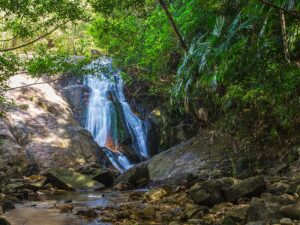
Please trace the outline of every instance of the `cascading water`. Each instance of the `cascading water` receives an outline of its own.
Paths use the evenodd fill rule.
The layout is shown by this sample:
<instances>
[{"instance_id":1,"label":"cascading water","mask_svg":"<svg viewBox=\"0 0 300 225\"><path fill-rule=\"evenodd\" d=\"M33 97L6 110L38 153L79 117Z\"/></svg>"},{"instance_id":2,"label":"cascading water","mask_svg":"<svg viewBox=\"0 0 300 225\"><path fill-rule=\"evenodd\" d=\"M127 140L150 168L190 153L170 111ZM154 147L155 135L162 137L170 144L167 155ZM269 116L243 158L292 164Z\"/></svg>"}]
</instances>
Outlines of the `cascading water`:
<instances>
[{"instance_id":1,"label":"cascading water","mask_svg":"<svg viewBox=\"0 0 300 225\"><path fill-rule=\"evenodd\" d=\"M124 154L120 150L120 145L119 140L121 135L120 126L119 124L123 122L124 126L123 128L128 132L132 141L132 145L137 155L141 158L148 158L147 137L143 121L134 114L126 100L123 88L123 81L120 75L120 73L112 68L112 61L108 58L99 58L84 68L88 71L88 75L85 76L85 83L90 89L90 97L87 112L86 129L90 131L98 144L102 147L105 153L115 167L121 172L128 169L133 166L133 165ZM122 117L122 121L118 119Z\"/></svg>"}]
</instances>

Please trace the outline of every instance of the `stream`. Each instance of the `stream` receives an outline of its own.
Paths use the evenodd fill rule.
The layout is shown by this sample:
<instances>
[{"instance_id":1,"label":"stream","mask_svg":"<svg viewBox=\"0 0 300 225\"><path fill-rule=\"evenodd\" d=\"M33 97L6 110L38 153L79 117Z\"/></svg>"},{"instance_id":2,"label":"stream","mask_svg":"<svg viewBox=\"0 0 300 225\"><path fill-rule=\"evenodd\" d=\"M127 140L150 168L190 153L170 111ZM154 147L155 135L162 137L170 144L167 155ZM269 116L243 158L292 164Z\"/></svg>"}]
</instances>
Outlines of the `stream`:
<instances>
[{"instance_id":1,"label":"stream","mask_svg":"<svg viewBox=\"0 0 300 225\"><path fill-rule=\"evenodd\" d=\"M101 219L86 219L70 213L61 213L58 208L64 205L70 205L74 206L74 209L89 208L95 209L96 213L100 211L102 207L118 206L130 203L128 201L128 197L131 192L60 192L53 194L41 195L41 201L36 202L34 201L18 204L14 210L9 211L4 214L4 218L10 221L11 225L109 225L112 223L104 223L99 220ZM134 192L144 192L147 190L137 190Z\"/></svg>"}]
</instances>

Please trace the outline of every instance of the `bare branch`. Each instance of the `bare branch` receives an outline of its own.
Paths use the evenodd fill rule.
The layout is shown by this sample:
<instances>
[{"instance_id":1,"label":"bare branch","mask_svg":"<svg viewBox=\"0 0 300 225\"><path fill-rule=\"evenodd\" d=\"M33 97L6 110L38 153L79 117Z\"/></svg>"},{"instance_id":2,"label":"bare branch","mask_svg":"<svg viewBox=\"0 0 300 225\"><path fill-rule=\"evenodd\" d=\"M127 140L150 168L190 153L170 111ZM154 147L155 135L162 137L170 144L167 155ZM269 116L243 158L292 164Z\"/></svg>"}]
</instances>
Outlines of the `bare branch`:
<instances>
[{"instance_id":1,"label":"bare branch","mask_svg":"<svg viewBox=\"0 0 300 225\"><path fill-rule=\"evenodd\" d=\"M22 45L11 48L5 49L0 49L0 52L6 52L15 50L21 48L28 46L42 39L51 34L62 26L69 22L69 21L65 22L64 23L57 26L45 34L44 34L33 40L27 43L23 44Z\"/></svg>"}]
</instances>

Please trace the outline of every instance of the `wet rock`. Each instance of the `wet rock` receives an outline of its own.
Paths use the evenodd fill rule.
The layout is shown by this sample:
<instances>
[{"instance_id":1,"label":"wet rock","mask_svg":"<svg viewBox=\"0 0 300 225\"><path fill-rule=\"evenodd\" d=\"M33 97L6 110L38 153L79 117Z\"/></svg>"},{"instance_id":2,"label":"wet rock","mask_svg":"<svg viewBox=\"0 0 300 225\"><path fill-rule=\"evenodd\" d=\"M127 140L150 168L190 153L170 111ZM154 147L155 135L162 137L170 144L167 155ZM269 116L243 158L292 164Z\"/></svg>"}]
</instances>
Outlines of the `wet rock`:
<instances>
[{"instance_id":1,"label":"wet rock","mask_svg":"<svg viewBox=\"0 0 300 225\"><path fill-rule=\"evenodd\" d=\"M155 188L151 190L145 194L145 198L149 201L158 201L167 196L169 196L172 192L172 187L171 187L167 185L161 187Z\"/></svg>"},{"instance_id":2,"label":"wet rock","mask_svg":"<svg viewBox=\"0 0 300 225\"><path fill-rule=\"evenodd\" d=\"M56 207L61 213L71 213L74 208L74 205L66 204L62 205L60 205Z\"/></svg>"},{"instance_id":3,"label":"wet rock","mask_svg":"<svg viewBox=\"0 0 300 225\"><path fill-rule=\"evenodd\" d=\"M93 175L93 180L95 180L107 186L112 186L114 182L114 175L112 171L108 170L103 170L99 171L94 177Z\"/></svg>"},{"instance_id":4,"label":"wet rock","mask_svg":"<svg viewBox=\"0 0 300 225\"><path fill-rule=\"evenodd\" d=\"M280 212L286 217L293 219L299 220L300 218L300 204L298 203L299 204L284 206L281 208L280 207Z\"/></svg>"},{"instance_id":5,"label":"wet rock","mask_svg":"<svg viewBox=\"0 0 300 225\"><path fill-rule=\"evenodd\" d=\"M130 184L124 181L123 181L119 183L114 186L114 190L120 191L131 190L135 188Z\"/></svg>"},{"instance_id":6,"label":"wet rock","mask_svg":"<svg viewBox=\"0 0 300 225\"><path fill-rule=\"evenodd\" d=\"M196 184L191 188L189 192L191 197L196 204L201 205L212 206L221 202L223 199L221 192L222 186L221 182L216 180L210 180L205 182Z\"/></svg>"},{"instance_id":7,"label":"wet rock","mask_svg":"<svg viewBox=\"0 0 300 225\"><path fill-rule=\"evenodd\" d=\"M117 219L123 219L130 218L130 212L126 211L119 211L121 212L116 212L116 215Z\"/></svg>"},{"instance_id":8,"label":"wet rock","mask_svg":"<svg viewBox=\"0 0 300 225\"><path fill-rule=\"evenodd\" d=\"M84 207L77 207L73 209L73 214L80 216L83 216L87 218L96 218L98 215L96 211L95 213L95 210L90 208Z\"/></svg>"},{"instance_id":9,"label":"wet rock","mask_svg":"<svg viewBox=\"0 0 300 225\"><path fill-rule=\"evenodd\" d=\"M253 177L244 180L232 186L227 190L225 192L225 199L226 201L235 202L240 198L245 197L251 197L258 196L266 190L266 183L263 177Z\"/></svg>"},{"instance_id":10,"label":"wet rock","mask_svg":"<svg viewBox=\"0 0 300 225\"><path fill-rule=\"evenodd\" d=\"M117 178L115 182L116 184L122 182L126 182L130 184L135 188L139 188L144 187L149 184L150 179L148 167L146 164L140 164L136 166L131 168L122 174L118 177Z\"/></svg>"},{"instance_id":11,"label":"wet rock","mask_svg":"<svg viewBox=\"0 0 300 225\"><path fill-rule=\"evenodd\" d=\"M61 168L53 168L48 170L46 175L47 177L47 182L51 183L55 186L62 189L67 190L97 190L101 189L105 187L104 185L84 175L73 171Z\"/></svg>"},{"instance_id":12,"label":"wet rock","mask_svg":"<svg viewBox=\"0 0 300 225\"><path fill-rule=\"evenodd\" d=\"M2 218L0 218L0 225L11 225L6 219Z\"/></svg>"},{"instance_id":13,"label":"wet rock","mask_svg":"<svg viewBox=\"0 0 300 225\"><path fill-rule=\"evenodd\" d=\"M141 192L133 192L131 193L130 193L128 197L128 201L134 201L141 200L143 196L143 193Z\"/></svg>"}]
</instances>

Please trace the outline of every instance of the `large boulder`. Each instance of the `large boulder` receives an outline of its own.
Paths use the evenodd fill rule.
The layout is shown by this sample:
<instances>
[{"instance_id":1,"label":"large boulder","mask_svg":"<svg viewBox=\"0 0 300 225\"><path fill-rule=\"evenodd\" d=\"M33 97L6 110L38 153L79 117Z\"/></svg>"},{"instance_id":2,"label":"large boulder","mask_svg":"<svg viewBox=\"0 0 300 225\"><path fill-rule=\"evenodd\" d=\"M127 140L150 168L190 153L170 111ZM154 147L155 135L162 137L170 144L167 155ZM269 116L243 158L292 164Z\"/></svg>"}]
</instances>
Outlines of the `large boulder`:
<instances>
[{"instance_id":1,"label":"large boulder","mask_svg":"<svg viewBox=\"0 0 300 225\"><path fill-rule=\"evenodd\" d=\"M231 165L224 152L230 149L229 140L230 140L226 135L206 130L202 130L200 134L186 142L173 147L155 156L147 161L151 181L156 182L167 182L171 184L184 184L191 181L191 178L199 177L204 179L211 178L218 178L230 175L232 170Z\"/></svg>"},{"instance_id":2,"label":"large boulder","mask_svg":"<svg viewBox=\"0 0 300 225\"><path fill-rule=\"evenodd\" d=\"M62 189L67 190L75 191L76 190L97 190L102 189L106 186L82 174L67 169L59 168L53 168L48 170L46 174L47 176L47 182L51 183L55 186Z\"/></svg>"},{"instance_id":3,"label":"large boulder","mask_svg":"<svg viewBox=\"0 0 300 225\"><path fill-rule=\"evenodd\" d=\"M144 187L148 185L150 181L149 171L147 165L147 164L142 163L131 168L123 173L116 179L115 184L122 183L124 182L129 184L133 186L131 187L138 188Z\"/></svg>"},{"instance_id":4,"label":"large boulder","mask_svg":"<svg viewBox=\"0 0 300 225\"><path fill-rule=\"evenodd\" d=\"M10 130L10 128L6 120L0 118L0 141L1 139L0 148L0 185L4 183L7 178L19 178L23 175L27 175L32 172L30 168L34 163L31 158L27 156L26 150L19 144L14 136Z\"/></svg>"},{"instance_id":5,"label":"large boulder","mask_svg":"<svg viewBox=\"0 0 300 225\"><path fill-rule=\"evenodd\" d=\"M50 79L45 77L39 79L39 84L28 86L25 85L35 84L36 80L25 74L19 74L9 79L9 87L23 87L10 90L5 95L6 100L14 102L7 110L4 120L1 121L0 130L0 135L4 137L3 146L0 146L0 174L7 167L9 171L5 171L8 176L20 174L21 175L29 175L35 173L39 170L43 170L54 167L63 167L68 168L90 163L103 163L108 160L89 132L82 128L74 118L74 115L69 104L65 99L59 88L53 84L46 82Z\"/></svg>"},{"instance_id":6,"label":"large boulder","mask_svg":"<svg viewBox=\"0 0 300 225\"><path fill-rule=\"evenodd\" d=\"M231 202L235 202L239 199L243 197L251 197L258 196L266 190L266 183L263 177L259 176L257 177L253 177L243 180L238 183L233 185L228 189L225 192L225 200Z\"/></svg>"}]
</instances>

